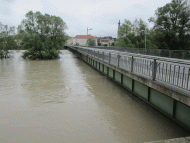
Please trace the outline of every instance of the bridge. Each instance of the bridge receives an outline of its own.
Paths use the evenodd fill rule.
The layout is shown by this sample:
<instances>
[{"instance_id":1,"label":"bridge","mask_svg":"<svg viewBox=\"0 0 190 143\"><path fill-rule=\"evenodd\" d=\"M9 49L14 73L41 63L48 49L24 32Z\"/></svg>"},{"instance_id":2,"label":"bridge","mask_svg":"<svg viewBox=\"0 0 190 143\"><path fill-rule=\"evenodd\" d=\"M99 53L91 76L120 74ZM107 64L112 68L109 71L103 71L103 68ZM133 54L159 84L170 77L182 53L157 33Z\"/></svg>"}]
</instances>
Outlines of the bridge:
<instances>
[{"instance_id":1,"label":"bridge","mask_svg":"<svg viewBox=\"0 0 190 143\"><path fill-rule=\"evenodd\" d=\"M161 112L168 117L184 127L190 131L190 60L185 60L155 56L139 54L118 51L114 50L104 49L85 47L67 45L65 48L67 48L79 57L84 61L123 87L153 107Z\"/></svg>"}]
</instances>

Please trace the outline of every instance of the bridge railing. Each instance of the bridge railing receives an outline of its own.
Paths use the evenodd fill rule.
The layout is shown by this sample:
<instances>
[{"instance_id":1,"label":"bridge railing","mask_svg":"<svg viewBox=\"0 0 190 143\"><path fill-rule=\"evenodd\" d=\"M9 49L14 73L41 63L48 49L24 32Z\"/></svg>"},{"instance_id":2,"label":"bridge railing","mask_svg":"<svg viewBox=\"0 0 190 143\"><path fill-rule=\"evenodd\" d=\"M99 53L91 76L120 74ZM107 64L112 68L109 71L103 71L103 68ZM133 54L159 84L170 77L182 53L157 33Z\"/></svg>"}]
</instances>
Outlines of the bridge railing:
<instances>
[{"instance_id":1,"label":"bridge railing","mask_svg":"<svg viewBox=\"0 0 190 143\"><path fill-rule=\"evenodd\" d=\"M81 53L88 55L105 62L118 67L127 71L133 72L134 73L139 74L148 78L151 78L154 82L154 80L161 81L168 84L187 90L190 90L190 65L183 64L165 61L164 60L141 57L139 57L133 56L121 53L117 53L113 51L104 50L100 49L96 49L81 47L75 47L71 46L69 47L75 50L76 50Z\"/></svg>"},{"instance_id":2,"label":"bridge railing","mask_svg":"<svg viewBox=\"0 0 190 143\"><path fill-rule=\"evenodd\" d=\"M190 59L190 51L186 50L183 51L179 50L166 50L156 49L152 49L136 48L121 48L110 46L112 47L99 46L95 46L97 47L91 47L89 48L94 48L111 50L115 50L120 51L133 53L140 54L150 55L164 57L172 58L185 59Z\"/></svg>"},{"instance_id":3,"label":"bridge railing","mask_svg":"<svg viewBox=\"0 0 190 143\"><path fill-rule=\"evenodd\" d=\"M178 64L168 63L161 61L157 60L157 70L156 79L173 85L176 86L189 90L190 89L189 85L190 81L189 77L190 75L190 68L183 65Z\"/></svg>"}]
</instances>

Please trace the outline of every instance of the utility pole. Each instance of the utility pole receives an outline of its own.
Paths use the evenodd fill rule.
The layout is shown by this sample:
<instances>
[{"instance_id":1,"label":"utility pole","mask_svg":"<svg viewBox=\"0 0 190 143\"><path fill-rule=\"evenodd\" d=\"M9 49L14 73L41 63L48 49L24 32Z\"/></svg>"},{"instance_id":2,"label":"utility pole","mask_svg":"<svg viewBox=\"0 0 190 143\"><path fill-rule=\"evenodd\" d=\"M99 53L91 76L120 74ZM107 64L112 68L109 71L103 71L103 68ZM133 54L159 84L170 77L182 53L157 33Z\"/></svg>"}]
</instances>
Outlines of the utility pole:
<instances>
[{"instance_id":1,"label":"utility pole","mask_svg":"<svg viewBox=\"0 0 190 143\"><path fill-rule=\"evenodd\" d=\"M146 31L146 27L145 30L141 30L140 32L144 31L145 35L145 51L146 49L146 33L147 35Z\"/></svg>"},{"instance_id":2,"label":"utility pole","mask_svg":"<svg viewBox=\"0 0 190 143\"><path fill-rule=\"evenodd\" d=\"M146 49L146 27L145 29L145 51Z\"/></svg>"},{"instance_id":3,"label":"utility pole","mask_svg":"<svg viewBox=\"0 0 190 143\"><path fill-rule=\"evenodd\" d=\"M92 30L92 28L90 29L89 30L87 26L87 48L88 46L88 31L91 30Z\"/></svg>"}]
</instances>

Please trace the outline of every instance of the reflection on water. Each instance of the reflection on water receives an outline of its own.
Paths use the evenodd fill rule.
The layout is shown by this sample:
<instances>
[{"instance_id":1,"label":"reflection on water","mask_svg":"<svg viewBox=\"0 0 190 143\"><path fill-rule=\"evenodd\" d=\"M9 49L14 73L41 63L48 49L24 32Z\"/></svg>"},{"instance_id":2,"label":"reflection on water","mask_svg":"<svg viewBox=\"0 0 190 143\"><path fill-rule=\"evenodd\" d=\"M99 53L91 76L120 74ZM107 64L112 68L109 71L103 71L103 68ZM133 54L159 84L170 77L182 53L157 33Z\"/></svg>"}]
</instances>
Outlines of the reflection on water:
<instances>
[{"instance_id":1,"label":"reflection on water","mask_svg":"<svg viewBox=\"0 0 190 143\"><path fill-rule=\"evenodd\" d=\"M122 88L83 62L76 58L73 54L68 51L62 51L61 58L58 60L42 61L36 61L24 60L20 58L21 52L15 51L13 52L14 58L0 60L0 126L0 142L20 143L23 142L80 142L129 142L133 143L166 139L190 135L185 131L173 122L172 122L140 100L132 95Z\"/></svg>"}]
</instances>

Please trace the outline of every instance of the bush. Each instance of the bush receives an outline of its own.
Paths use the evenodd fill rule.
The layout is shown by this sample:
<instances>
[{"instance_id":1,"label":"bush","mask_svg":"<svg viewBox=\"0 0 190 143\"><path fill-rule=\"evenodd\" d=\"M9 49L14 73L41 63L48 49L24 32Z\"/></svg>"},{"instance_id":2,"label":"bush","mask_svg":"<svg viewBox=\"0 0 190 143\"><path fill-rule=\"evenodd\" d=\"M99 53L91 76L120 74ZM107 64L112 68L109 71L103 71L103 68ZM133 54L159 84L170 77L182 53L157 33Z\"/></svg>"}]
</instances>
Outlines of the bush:
<instances>
[{"instance_id":1,"label":"bush","mask_svg":"<svg viewBox=\"0 0 190 143\"><path fill-rule=\"evenodd\" d=\"M98 46L102 46L102 45L99 41Z\"/></svg>"}]
</instances>

